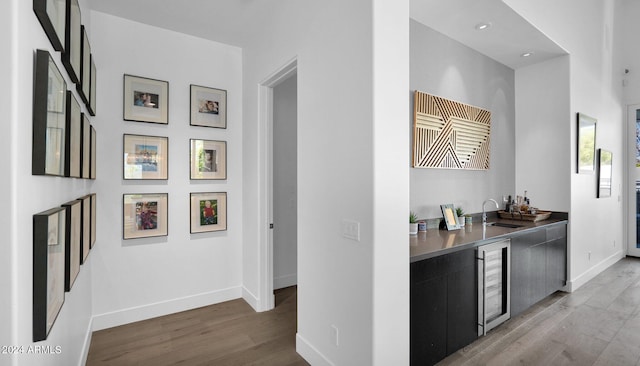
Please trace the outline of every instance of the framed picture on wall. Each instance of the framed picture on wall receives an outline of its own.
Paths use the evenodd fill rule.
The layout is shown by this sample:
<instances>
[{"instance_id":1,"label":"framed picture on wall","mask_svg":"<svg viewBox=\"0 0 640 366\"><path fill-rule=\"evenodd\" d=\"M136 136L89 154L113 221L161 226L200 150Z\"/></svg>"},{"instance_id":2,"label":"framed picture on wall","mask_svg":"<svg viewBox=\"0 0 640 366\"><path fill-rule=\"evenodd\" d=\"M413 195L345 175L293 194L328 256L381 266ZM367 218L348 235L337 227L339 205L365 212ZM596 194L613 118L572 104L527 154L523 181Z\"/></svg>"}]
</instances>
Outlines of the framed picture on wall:
<instances>
[{"instance_id":1,"label":"framed picture on wall","mask_svg":"<svg viewBox=\"0 0 640 366\"><path fill-rule=\"evenodd\" d=\"M90 106L90 93L91 81L90 77L91 67L91 48L86 30L83 24L81 27L81 50L80 83L76 84L76 88L80 97L83 101L85 105Z\"/></svg>"},{"instance_id":2,"label":"framed picture on wall","mask_svg":"<svg viewBox=\"0 0 640 366\"><path fill-rule=\"evenodd\" d=\"M123 166L123 179L128 180L164 180L168 179L168 137L133 135L125 134L123 137L123 150L124 155Z\"/></svg>"},{"instance_id":3,"label":"framed picture on wall","mask_svg":"<svg viewBox=\"0 0 640 366\"><path fill-rule=\"evenodd\" d=\"M191 214L190 223L190 233L201 233L227 230L227 192L210 192L208 193L190 193L190 200Z\"/></svg>"},{"instance_id":4,"label":"framed picture on wall","mask_svg":"<svg viewBox=\"0 0 640 366\"><path fill-rule=\"evenodd\" d=\"M608 150L602 149L598 149L598 180L597 178L598 184L597 198L611 197L612 191L612 152Z\"/></svg>"},{"instance_id":5,"label":"framed picture on wall","mask_svg":"<svg viewBox=\"0 0 640 366\"><path fill-rule=\"evenodd\" d=\"M59 207L33 215L33 222L33 341L37 342L46 339L57 317L64 302L65 294L65 260L66 222L65 207Z\"/></svg>"},{"instance_id":6,"label":"framed picture on wall","mask_svg":"<svg viewBox=\"0 0 640 366\"><path fill-rule=\"evenodd\" d=\"M93 54L90 57L90 88L89 103L87 106L90 115L95 116L96 114L96 108L97 98L96 94L97 86L97 71Z\"/></svg>"},{"instance_id":7,"label":"framed picture on wall","mask_svg":"<svg viewBox=\"0 0 640 366\"><path fill-rule=\"evenodd\" d=\"M596 130L597 120L582 113L577 113L577 172L577 173L592 174L595 172L596 164L596 151L595 147L596 139Z\"/></svg>"},{"instance_id":8,"label":"framed picture on wall","mask_svg":"<svg viewBox=\"0 0 640 366\"><path fill-rule=\"evenodd\" d=\"M218 128L226 128L227 124L226 119L226 105L227 91L225 90L193 85L191 85L190 92L191 98L190 109L190 125Z\"/></svg>"},{"instance_id":9,"label":"framed picture on wall","mask_svg":"<svg viewBox=\"0 0 640 366\"><path fill-rule=\"evenodd\" d=\"M123 240L149 237L168 236L168 193L151 193L149 194L123 194Z\"/></svg>"},{"instance_id":10,"label":"framed picture on wall","mask_svg":"<svg viewBox=\"0 0 640 366\"><path fill-rule=\"evenodd\" d=\"M82 112L81 143L82 147L81 158L81 177L86 179L90 179L91 151L91 125L89 120L87 116Z\"/></svg>"},{"instance_id":11,"label":"framed picture on wall","mask_svg":"<svg viewBox=\"0 0 640 366\"><path fill-rule=\"evenodd\" d=\"M82 123L82 117L80 105L71 91L67 91L67 112L66 119L65 138L67 142L65 145L65 176L79 178L81 177L81 161L82 141L81 137Z\"/></svg>"},{"instance_id":12,"label":"framed picture on wall","mask_svg":"<svg viewBox=\"0 0 640 366\"><path fill-rule=\"evenodd\" d=\"M68 292L70 291L80 270L81 258L82 210L81 201L75 200L61 205L66 209L65 213L66 221L65 227L66 231L65 238L65 291Z\"/></svg>"},{"instance_id":13,"label":"framed picture on wall","mask_svg":"<svg viewBox=\"0 0 640 366\"><path fill-rule=\"evenodd\" d=\"M33 0L33 9L37 17L52 45L56 51L64 51L65 39L66 13L66 0Z\"/></svg>"},{"instance_id":14,"label":"framed picture on wall","mask_svg":"<svg viewBox=\"0 0 640 366\"><path fill-rule=\"evenodd\" d=\"M33 124L32 175L46 175L65 176L65 140L67 93L65 80L47 50L37 50L35 56L33 106Z\"/></svg>"},{"instance_id":15,"label":"framed picture on wall","mask_svg":"<svg viewBox=\"0 0 640 366\"><path fill-rule=\"evenodd\" d=\"M96 179L96 171L97 167L96 163L97 159L96 155L97 147L97 136L95 128L91 124L90 129L90 179Z\"/></svg>"},{"instance_id":16,"label":"framed picture on wall","mask_svg":"<svg viewBox=\"0 0 640 366\"><path fill-rule=\"evenodd\" d=\"M78 199L81 203L82 226L81 235L81 264L85 263L88 257L91 247L91 197L92 196L88 195Z\"/></svg>"},{"instance_id":17,"label":"framed picture on wall","mask_svg":"<svg viewBox=\"0 0 640 366\"><path fill-rule=\"evenodd\" d=\"M78 0L66 0L66 15L65 38L65 46L64 51L62 54L62 62L66 69L70 79L75 83L79 83L81 75L81 47L82 39L80 6L79 5Z\"/></svg>"},{"instance_id":18,"label":"framed picture on wall","mask_svg":"<svg viewBox=\"0 0 640 366\"><path fill-rule=\"evenodd\" d=\"M190 139L190 179L194 180L203 179L210 179L223 180L227 178L226 170L226 141L221 141Z\"/></svg>"},{"instance_id":19,"label":"framed picture on wall","mask_svg":"<svg viewBox=\"0 0 640 366\"><path fill-rule=\"evenodd\" d=\"M124 74L124 120L165 124L168 124L168 118L169 82L141 77Z\"/></svg>"}]
</instances>

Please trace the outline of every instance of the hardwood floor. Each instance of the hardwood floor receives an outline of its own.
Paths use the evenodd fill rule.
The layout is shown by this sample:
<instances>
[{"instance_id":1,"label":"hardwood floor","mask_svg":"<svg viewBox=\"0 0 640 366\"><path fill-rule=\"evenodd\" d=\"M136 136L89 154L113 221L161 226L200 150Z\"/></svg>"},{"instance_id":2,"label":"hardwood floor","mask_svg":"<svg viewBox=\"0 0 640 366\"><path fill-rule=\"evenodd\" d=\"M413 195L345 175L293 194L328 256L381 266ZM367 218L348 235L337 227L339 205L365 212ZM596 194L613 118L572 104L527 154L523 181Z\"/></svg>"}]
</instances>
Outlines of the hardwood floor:
<instances>
[{"instance_id":1,"label":"hardwood floor","mask_svg":"<svg viewBox=\"0 0 640 366\"><path fill-rule=\"evenodd\" d=\"M286 366L309 365L295 351L297 292L296 286L275 291L277 307L269 312L257 313L241 299L236 300L94 332L88 356L87 365L124 365L232 365L281 365Z\"/></svg>"},{"instance_id":2,"label":"hardwood floor","mask_svg":"<svg viewBox=\"0 0 640 366\"><path fill-rule=\"evenodd\" d=\"M508 321L475 342L442 361L439 365L621 365L640 366L640 259L627 258L620 261L571 294L557 293L540 302L519 316ZM308 365L295 351L296 313L296 287L276 291L276 308L270 312L257 313L241 299L95 332L90 347L87 365L277 365Z\"/></svg>"},{"instance_id":3,"label":"hardwood floor","mask_svg":"<svg viewBox=\"0 0 640 366\"><path fill-rule=\"evenodd\" d=\"M557 293L542 301L521 315L508 321L475 342L440 362L439 365L501 365L621 365L640 366L640 259L626 257L571 294Z\"/></svg>"}]
</instances>

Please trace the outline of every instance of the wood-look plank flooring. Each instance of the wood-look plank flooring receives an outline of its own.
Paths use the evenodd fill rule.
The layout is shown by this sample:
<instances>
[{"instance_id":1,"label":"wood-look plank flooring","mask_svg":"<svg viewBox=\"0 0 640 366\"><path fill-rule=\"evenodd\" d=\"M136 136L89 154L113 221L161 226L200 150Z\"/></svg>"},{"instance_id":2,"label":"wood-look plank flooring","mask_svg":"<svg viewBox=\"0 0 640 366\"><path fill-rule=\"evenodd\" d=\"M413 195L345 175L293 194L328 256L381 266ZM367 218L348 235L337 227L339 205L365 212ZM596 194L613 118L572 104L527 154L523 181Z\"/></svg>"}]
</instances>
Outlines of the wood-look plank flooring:
<instances>
[{"instance_id":1,"label":"wood-look plank flooring","mask_svg":"<svg viewBox=\"0 0 640 366\"><path fill-rule=\"evenodd\" d=\"M267 312L257 313L242 299L235 300L99 331L93 333L87 361L88 366L175 365L279 365L286 366L309 365L295 350L296 319L297 307L297 287L290 287L276 291L276 308Z\"/></svg>"},{"instance_id":2,"label":"wood-look plank flooring","mask_svg":"<svg viewBox=\"0 0 640 366\"><path fill-rule=\"evenodd\" d=\"M524 313L504 323L470 345L441 361L438 365L553 365L640 366L640 259L628 257L618 262L572 293L556 293L538 303Z\"/></svg>"}]
</instances>

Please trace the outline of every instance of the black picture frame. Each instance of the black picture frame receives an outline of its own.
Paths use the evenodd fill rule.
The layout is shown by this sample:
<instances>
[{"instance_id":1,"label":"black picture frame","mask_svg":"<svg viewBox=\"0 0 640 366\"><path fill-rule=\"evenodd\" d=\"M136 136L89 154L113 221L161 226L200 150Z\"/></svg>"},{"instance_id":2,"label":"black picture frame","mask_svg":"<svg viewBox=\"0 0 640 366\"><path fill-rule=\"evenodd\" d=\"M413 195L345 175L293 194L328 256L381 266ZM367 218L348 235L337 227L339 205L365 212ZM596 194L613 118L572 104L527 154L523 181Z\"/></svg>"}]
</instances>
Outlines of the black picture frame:
<instances>
[{"instance_id":1,"label":"black picture frame","mask_svg":"<svg viewBox=\"0 0 640 366\"><path fill-rule=\"evenodd\" d=\"M596 170L596 151L597 123L597 119L586 115L582 113L577 113L577 162L576 160L578 174L594 174Z\"/></svg>"},{"instance_id":2,"label":"black picture frame","mask_svg":"<svg viewBox=\"0 0 640 366\"><path fill-rule=\"evenodd\" d=\"M81 246L81 264L85 264L88 258L90 252L91 246L91 195L87 195L78 199L81 203L82 218L81 219L82 223Z\"/></svg>"},{"instance_id":3,"label":"black picture frame","mask_svg":"<svg viewBox=\"0 0 640 366\"><path fill-rule=\"evenodd\" d=\"M227 90L201 86L192 84L190 87L190 125L197 126L227 129Z\"/></svg>"},{"instance_id":4,"label":"black picture frame","mask_svg":"<svg viewBox=\"0 0 640 366\"><path fill-rule=\"evenodd\" d=\"M91 165L91 126L90 121L86 115L87 114L82 113L81 142L82 147L81 158L81 177L85 179L89 179L91 175L90 167Z\"/></svg>"},{"instance_id":5,"label":"black picture frame","mask_svg":"<svg viewBox=\"0 0 640 366\"><path fill-rule=\"evenodd\" d=\"M69 77L76 84L80 82L81 60L81 45L82 41L81 22L81 14L78 0L66 0L65 45L64 51L62 53L62 62L66 69Z\"/></svg>"},{"instance_id":6,"label":"black picture frame","mask_svg":"<svg viewBox=\"0 0 640 366\"><path fill-rule=\"evenodd\" d=\"M169 137L160 136L151 136L143 135L123 134L123 180L168 180Z\"/></svg>"},{"instance_id":7,"label":"black picture frame","mask_svg":"<svg viewBox=\"0 0 640 366\"><path fill-rule=\"evenodd\" d=\"M209 232L223 231L227 231L227 192L199 192L195 193L190 193L190 233L193 234Z\"/></svg>"},{"instance_id":8,"label":"black picture frame","mask_svg":"<svg viewBox=\"0 0 640 366\"><path fill-rule=\"evenodd\" d=\"M91 212L90 223L90 249L94 248L96 242L97 214L97 194L93 193L89 195L90 199Z\"/></svg>"},{"instance_id":9,"label":"black picture frame","mask_svg":"<svg viewBox=\"0 0 640 366\"><path fill-rule=\"evenodd\" d=\"M66 0L33 0L33 9L50 42L55 50L62 52L64 51L65 43L66 10ZM50 4L54 5L51 7L47 6Z\"/></svg>"},{"instance_id":10,"label":"black picture frame","mask_svg":"<svg viewBox=\"0 0 640 366\"><path fill-rule=\"evenodd\" d=\"M612 168L613 154L611 151L600 148L598 149L597 158L598 163L597 176L598 185L597 194L597 198L604 198L611 197L612 191Z\"/></svg>"},{"instance_id":11,"label":"black picture frame","mask_svg":"<svg viewBox=\"0 0 640 366\"><path fill-rule=\"evenodd\" d=\"M97 159L96 153L97 151L97 134L95 129L93 125L91 125L90 128L90 179L94 180L96 179Z\"/></svg>"},{"instance_id":12,"label":"black picture frame","mask_svg":"<svg viewBox=\"0 0 640 366\"><path fill-rule=\"evenodd\" d=\"M227 179L227 145L226 141L222 141L195 139L190 139L190 180L223 180Z\"/></svg>"},{"instance_id":13,"label":"black picture frame","mask_svg":"<svg viewBox=\"0 0 640 366\"><path fill-rule=\"evenodd\" d=\"M33 286L32 291L33 305L32 309L33 321L33 341L38 342L46 339L63 305L65 296L65 249L66 219L64 207L58 207L33 215Z\"/></svg>"},{"instance_id":14,"label":"black picture frame","mask_svg":"<svg viewBox=\"0 0 640 366\"><path fill-rule=\"evenodd\" d=\"M143 77L125 74L123 82L123 119L127 121L145 122L163 124L168 124L169 108L169 82Z\"/></svg>"},{"instance_id":15,"label":"black picture frame","mask_svg":"<svg viewBox=\"0 0 640 366\"><path fill-rule=\"evenodd\" d=\"M123 240L164 236L168 236L168 193L145 193L141 194L123 194Z\"/></svg>"},{"instance_id":16,"label":"black picture frame","mask_svg":"<svg viewBox=\"0 0 640 366\"><path fill-rule=\"evenodd\" d=\"M96 109L97 97L97 71L95 63L93 54L91 54L90 59L90 88L89 103L87 106L88 111L91 116L95 116L97 111Z\"/></svg>"},{"instance_id":17,"label":"black picture frame","mask_svg":"<svg viewBox=\"0 0 640 366\"><path fill-rule=\"evenodd\" d=\"M61 205L65 208L65 216L66 222L65 227L66 231L65 238L65 291L69 293L80 271L81 259L82 209L81 203L78 199Z\"/></svg>"},{"instance_id":18,"label":"black picture frame","mask_svg":"<svg viewBox=\"0 0 640 366\"><path fill-rule=\"evenodd\" d=\"M33 118L32 147L32 175L42 175L65 176L65 154L66 98L67 94L66 83L60 71L48 51L44 50L36 50L35 54L34 69Z\"/></svg>"},{"instance_id":19,"label":"black picture frame","mask_svg":"<svg viewBox=\"0 0 640 366\"><path fill-rule=\"evenodd\" d=\"M84 104L89 108L90 104L91 80L91 48L85 27L82 24L81 29L82 36L81 49L80 83L76 84L76 89Z\"/></svg>"},{"instance_id":20,"label":"black picture frame","mask_svg":"<svg viewBox=\"0 0 640 366\"><path fill-rule=\"evenodd\" d=\"M66 141L65 148L65 177L81 178L81 163L82 137L81 133L82 127L82 115L81 108L79 103L71 91L67 91L67 95L66 99L67 105L65 136Z\"/></svg>"}]
</instances>

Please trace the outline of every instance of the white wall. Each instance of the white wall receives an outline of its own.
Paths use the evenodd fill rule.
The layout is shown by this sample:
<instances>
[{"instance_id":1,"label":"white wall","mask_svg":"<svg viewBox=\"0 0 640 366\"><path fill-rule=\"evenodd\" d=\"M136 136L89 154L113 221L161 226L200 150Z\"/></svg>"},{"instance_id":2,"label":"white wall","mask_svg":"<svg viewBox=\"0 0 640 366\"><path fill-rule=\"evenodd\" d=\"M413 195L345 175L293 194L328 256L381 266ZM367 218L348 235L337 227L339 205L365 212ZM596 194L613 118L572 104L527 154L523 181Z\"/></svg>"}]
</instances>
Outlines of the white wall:
<instances>
[{"instance_id":1,"label":"white wall","mask_svg":"<svg viewBox=\"0 0 640 366\"><path fill-rule=\"evenodd\" d=\"M295 75L273 88L273 213L274 217L273 244L273 267L274 289L297 285L297 128L297 79Z\"/></svg>"},{"instance_id":2,"label":"white wall","mask_svg":"<svg viewBox=\"0 0 640 366\"><path fill-rule=\"evenodd\" d=\"M433 218L441 216L440 204L451 203L462 208L468 213L482 212L482 202L490 197L502 204L502 196L516 193L514 176L515 162L514 152L515 147L514 74L513 70L411 19L411 74L410 82L411 98L413 90L418 90L453 100L491 110L491 137L490 169L485 171L458 170L452 169L411 169L411 210L417 213L419 218ZM412 152L409 148L406 155L411 156Z\"/></svg>"},{"instance_id":3,"label":"white wall","mask_svg":"<svg viewBox=\"0 0 640 366\"><path fill-rule=\"evenodd\" d=\"M564 123L570 125L570 135L566 143L574 147L576 139L576 112L584 113L598 120L596 146L611 150L614 156L612 198L596 199L596 175L575 174L576 156L575 148L571 149L570 161L571 165L571 203L569 232L571 256L571 284L573 288L578 287L624 255L623 237L623 200L629 197L622 197L623 168L622 159L614 158L623 156L624 119L626 112L622 94L622 70L619 45L614 38L620 30L615 24L626 10L621 3L613 0L573 0L560 3L548 0L534 2L525 0L504 0L510 6L569 52L570 56L570 114Z\"/></svg>"},{"instance_id":4,"label":"white wall","mask_svg":"<svg viewBox=\"0 0 640 366\"><path fill-rule=\"evenodd\" d=\"M616 15L620 17L616 22L616 26L619 27L620 44L621 50L622 73L625 68L629 70L629 74L623 74L627 84L624 88L624 94L625 104L640 104L640 47L637 47L637 35L640 34L640 24L637 20L640 13L640 2L633 0L622 0L618 2L621 4L620 10Z\"/></svg>"},{"instance_id":5,"label":"white wall","mask_svg":"<svg viewBox=\"0 0 640 366\"><path fill-rule=\"evenodd\" d=\"M2 69L7 71L3 93L3 111L6 130L2 135L2 148L7 158L3 160L2 167L6 169L0 184L3 189L7 209L3 218L3 258L0 264L3 289L7 295L0 301L1 323L0 340L3 346L24 346L25 353L12 356L0 355L0 364L27 365L73 365L81 363L88 348L92 302L91 276L93 259L90 255L87 263L83 265L71 291L65 294L65 302L46 341L32 343L32 263L33 259L32 240L32 215L60 205L94 191L94 183L87 180L57 177L31 176L33 68L34 49L44 49L49 51L67 81L67 88L75 92L75 86L71 83L61 62L61 54L53 49L32 9L32 2L12 0L1 17L3 30L1 38L7 52ZM25 354L29 346L60 346L61 354ZM84 1L80 1L84 24L89 24L89 15Z\"/></svg>"},{"instance_id":6,"label":"white wall","mask_svg":"<svg viewBox=\"0 0 640 366\"><path fill-rule=\"evenodd\" d=\"M408 364L408 254L405 216L408 211L406 174L380 181L388 194L400 194L399 200L382 202L382 193L373 190L377 183L374 172L382 168L374 158L382 147L374 143L374 130L381 124L393 124L392 119L381 120L373 114L374 40L384 26L387 37L402 46L407 38L408 3L394 1L403 12L377 13L374 24L372 3L368 1L287 1L258 5L265 15L264 23L259 25L253 42L244 49L244 200L244 218L243 281L249 303L262 301L260 291L260 245L267 222L261 219L260 195L264 193L260 161L265 127L258 125L258 84L293 58L297 56L298 74L298 320L297 349L311 364L361 365L382 364L382 354L397 360L398 364ZM388 93L400 96L392 98L385 107L401 116L406 113L408 104L404 98L408 85L385 84ZM399 47L395 61L385 60L386 72L406 77L408 49ZM398 135L390 135L386 149L393 151L408 151L407 128L400 127ZM341 222L345 219L360 222L360 242L349 240L341 236ZM388 218L392 213L394 217L384 229L392 239L374 236L374 224L383 225L382 221L374 223L374 218ZM393 298L398 310L391 312L374 298L374 290ZM401 168L407 164L406 155L399 159L392 153L385 162ZM375 259L386 266L374 265L374 253L384 248L389 254ZM336 347L331 335L332 324L339 329L339 343ZM394 207L377 217L373 208L386 209ZM406 120L401 117L395 122L401 124ZM374 355L373 338L377 347Z\"/></svg>"},{"instance_id":7,"label":"white wall","mask_svg":"<svg viewBox=\"0 0 640 366\"><path fill-rule=\"evenodd\" d=\"M98 136L98 176L94 186L98 196L98 241L92 253L94 295L93 300L94 330L240 297L242 278L241 244L242 240L242 143L242 51L237 48L92 11L92 49L95 55L98 72L98 115L94 118ZM122 181L122 139L124 133L169 137L169 179L165 181ZM130 240L122 240L122 195L126 193L149 193L168 192L169 201L168 236ZM123 121L123 77L125 73L169 82L169 125ZM227 181L189 181L189 142L191 138L227 141ZM189 220L189 196L190 192L227 192L227 213L228 231L190 235ZM227 129L189 126L190 83L227 90Z\"/></svg>"}]
</instances>

